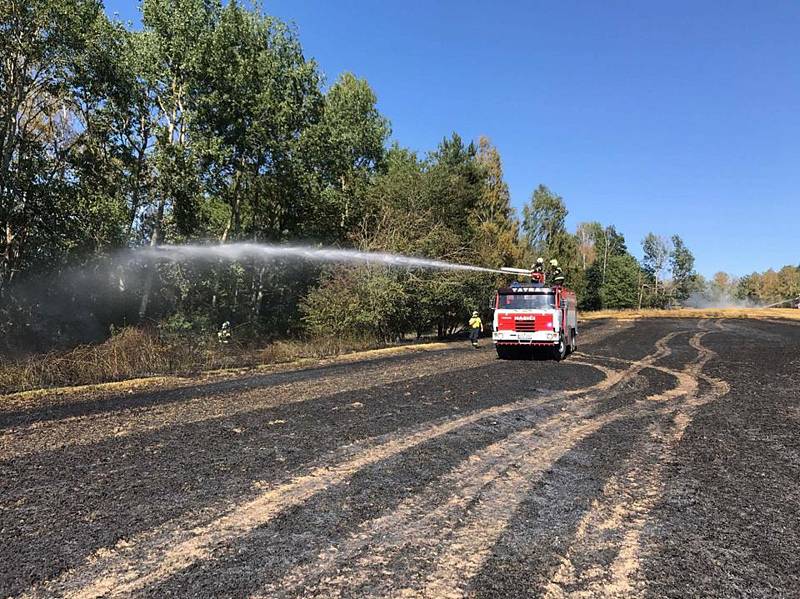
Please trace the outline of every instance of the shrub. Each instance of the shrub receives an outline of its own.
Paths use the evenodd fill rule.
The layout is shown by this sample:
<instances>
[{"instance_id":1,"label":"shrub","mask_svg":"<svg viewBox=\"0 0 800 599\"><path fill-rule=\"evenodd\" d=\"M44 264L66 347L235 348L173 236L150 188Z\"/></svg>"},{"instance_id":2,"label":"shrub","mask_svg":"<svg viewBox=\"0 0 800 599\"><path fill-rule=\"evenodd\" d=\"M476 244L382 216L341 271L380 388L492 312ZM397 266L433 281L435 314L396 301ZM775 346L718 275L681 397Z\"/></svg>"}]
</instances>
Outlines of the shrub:
<instances>
[{"instance_id":1,"label":"shrub","mask_svg":"<svg viewBox=\"0 0 800 599\"><path fill-rule=\"evenodd\" d=\"M310 334L316 337L340 337L366 340L373 339L392 341L402 337L409 329L409 311L407 290L398 277L402 276L383 268L369 267L349 268L331 270L323 279L322 283L306 296L301 305L304 320Z\"/></svg>"}]
</instances>

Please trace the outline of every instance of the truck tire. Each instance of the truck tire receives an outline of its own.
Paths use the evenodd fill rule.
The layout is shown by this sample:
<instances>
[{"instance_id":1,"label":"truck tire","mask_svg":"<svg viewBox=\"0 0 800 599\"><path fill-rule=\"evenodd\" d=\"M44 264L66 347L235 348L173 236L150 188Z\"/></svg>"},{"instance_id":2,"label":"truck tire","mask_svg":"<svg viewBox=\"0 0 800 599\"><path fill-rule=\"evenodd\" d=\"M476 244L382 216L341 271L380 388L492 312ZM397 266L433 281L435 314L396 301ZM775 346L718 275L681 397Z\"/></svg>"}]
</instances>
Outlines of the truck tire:
<instances>
[{"instance_id":1,"label":"truck tire","mask_svg":"<svg viewBox=\"0 0 800 599\"><path fill-rule=\"evenodd\" d=\"M567 342L562 332L559 338L559 342L555 347L553 351L555 360L560 361L566 357L567 353Z\"/></svg>"}]
</instances>

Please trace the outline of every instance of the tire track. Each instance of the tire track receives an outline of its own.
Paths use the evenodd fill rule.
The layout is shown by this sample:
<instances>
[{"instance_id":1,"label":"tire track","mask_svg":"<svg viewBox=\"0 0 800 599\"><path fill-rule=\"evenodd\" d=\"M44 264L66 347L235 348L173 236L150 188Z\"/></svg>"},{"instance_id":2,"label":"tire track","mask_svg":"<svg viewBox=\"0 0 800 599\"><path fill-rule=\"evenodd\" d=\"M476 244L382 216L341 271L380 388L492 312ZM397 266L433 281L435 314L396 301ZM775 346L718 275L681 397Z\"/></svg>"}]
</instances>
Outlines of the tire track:
<instances>
[{"instance_id":1,"label":"tire track","mask_svg":"<svg viewBox=\"0 0 800 599\"><path fill-rule=\"evenodd\" d=\"M435 572L428 577L427 585L418 593L421 597L462 596L470 585L471 581L484 565L493 547L507 528L514 513L514 508L524 501L533 487L533 482L522 479L510 488L507 493L499 494L496 499L486 501L467 524L458 528L452 536L447 551L439 559ZM641 403L609 413L596 419L588 425L600 420L602 424L594 429L595 430L614 421L638 412L643 407ZM671 396L669 390L660 395L653 395L646 398L645 402L657 402L664 401ZM668 412L670 407L654 408L657 414ZM669 354L668 347L656 360Z\"/></svg>"},{"instance_id":2,"label":"tire track","mask_svg":"<svg viewBox=\"0 0 800 599\"><path fill-rule=\"evenodd\" d=\"M490 363L495 358L486 352L467 354L455 363L450 355L430 357L420 368L411 369L404 363L393 365L367 365L356 378L351 371L309 380L256 387L243 393L226 393L217 396L192 398L186 401L163 405L123 409L116 412L74 416L58 420L38 422L4 431L0 436L0 454L3 460L10 460L52 449L94 444L109 438L126 437L173 427L250 413L260 410L320 399L340 393L359 391L387 384L412 381L431 373L452 372Z\"/></svg>"},{"instance_id":3,"label":"tire track","mask_svg":"<svg viewBox=\"0 0 800 599\"><path fill-rule=\"evenodd\" d=\"M393 510L371 521L363 523L349 539L315 561L295 568L276 584L262 590L259 596L270 597L279 594L295 594L308 587L309 581L324 572L322 584L324 596L334 596L343 590L356 588L367 581L377 569L388 564L405 546L413 546L418 557L420 553L435 552L449 530L459 523L475 502L485 501L488 496L509 494L509 486L519 485L522 478L531 483L579 441L620 415L610 415L576 425L588 411L580 408L574 413L561 413L532 428L512 435L473 454L430 488L405 500ZM446 503L436 505L441 487L451 490ZM552 438L559 438L558 444L551 445Z\"/></svg>"},{"instance_id":4,"label":"tire track","mask_svg":"<svg viewBox=\"0 0 800 599\"><path fill-rule=\"evenodd\" d=\"M115 547L98 551L79 567L63 576L53 586L66 596L78 598L106 596L125 596L163 580L198 561L209 559L214 547L228 543L271 520L290 507L299 505L326 489L342 483L362 468L399 454L437 437L473 424L481 420L531 408L544 402L553 402L610 388L627 376L632 376L670 351L666 344L676 333L669 333L657 342L655 352L621 372L612 372L610 376L592 387L556 393L546 398L532 398L484 409L458 418L388 435L373 441L371 447L353 448L335 463L316 467L285 483L272 487L253 499L233 507L226 513L205 523L173 522L140 535ZM36 596L38 590L34 589L26 596Z\"/></svg>"},{"instance_id":5,"label":"tire track","mask_svg":"<svg viewBox=\"0 0 800 599\"><path fill-rule=\"evenodd\" d=\"M188 398L177 401L171 399L165 403L128 405L129 397L146 393L142 389L123 395L100 391L73 395L61 393L62 399L53 403L47 395L31 400L8 395L0 407L0 420L9 419L9 426L0 428L0 455L4 459L11 459L58 447L93 444L107 438L135 435L183 424L189 424L323 397L338 392L356 391L388 383L409 381L431 373L441 373L488 364L494 360L494 353L463 351L456 362L451 354L459 348L447 347L445 352L435 351L427 354L422 362L416 353L390 357L388 363L384 360L360 362L343 356L308 370L303 368L277 368L274 372L221 382L213 382L197 387L187 380L165 389L155 386L148 394L185 394ZM114 407L117 402L123 404L112 411L97 411L81 415L50 419L50 414L45 418L26 423L26 414L53 410L57 412L75 406L101 403ZM588 329L587 340L600 338L620 328L606 324ZM261 378L300 376L306 372L319 375L288 382L258 382ZM351 370L341 371L343 367L358 365L358 377L366 380L359 383ZM218 393L208 392L209 388L219 388ZM333 392L325 392L324 387L337 389ZM332 374L326 371L329 367L337 370ZM199 391L200 396L190 394Z\"/></svg>"},{"instance_id":6,"label":"tire track","mask_svg":"<svg viewBox=\"0 0 800 599\"><path fill-rule=\"evenodd\" d=\"M394 578L386 578L383 589L370 588L371 596L389 595L435 597L463 596L459 581L476 573L485 559L489 544L503 532L517 505L524 500L558 460L568 453L580 442L610 424L631 414L631 408L579 423L572 417L556 418L541 430L532 430L517 434L510 440L471 457L470 462L487 463L480 471L470 467L456 469L444 484L459 484L446 504L431 509L425 497L408 502L414 506L403 506L377 523L367 536L336 551L337 564L316 563L307 569L307 576L316 576L320 565L334 571L342 571L353 556L355 565L347 568L348 575L340 574L323 582L321 596L338 596L342 591L359 587L406 548L413 549L416 564L424 567L430 562L438 562L436 570L422 590L411 587L393 589ZM288 594L298 593L308 584L307 580L290 581L294 583ZM274 596L274 592L283 593L286 589L280 587L264 592L263 597ZM472 541L477 528L481 533L480 546ZM505 513L508 517L497 517L498 513ZM438 555L444 543L444 555ZM558 441L553 443L553 436L560 436ZM460 531L466 525L468 532Z\"/></svg>"},{"instance_id":7,"label":"tire track","mask_svg":"<svg viewBox=\"0 0 800 599\"><path fill-rule=\"evenodd\" d=\"M276 584L262 590L263 597L299 593L321 572L329 572L315 587L323 586L323 596L335 596L343 590L357 588L366 582L375 571L385 565L406 546L415 546L415 554L436 552L439 544L474 505L487 512L504 511L513 513L515 504L522 500L553 464L581 441L610 423L630 415L637 408L631 407L606 414L587 421L597 397L593 395L569 403L567 410L540 423L535 427L513 435L478 452L455 468L433 488L405 500L396 509L362 525L348 540L314 562L296 567ZM656 351L638 362L629 364L624 371L614 372L602 366L608 377L595 390L608 390L624 380L634 376L671 352L667 343L679 333L670 333L656 343ZM425 596L446 596L449 580L424 592ZM441 486L451 489L450 498L444 504L436 505L438 491ZM414 589L403 589L400 594L414 594Z\"/></svg>"},{"instance_id":8,"label":"tire track","mask_svg":"<svg viewBox=\"0 0 800 599\"><path fill-rule=\"evenodd\" d=\"M268 522L286 509L301 504L332 486L342 483L363 468L413 448L435 438L484 419L532 407L543 400L539 399L522 401L482 410L467 416L426 427L399 438L394 436L336 464L319 466L305 474L273 488L206 524L192 527L187 523L175 524L147 533L140 538L109 550L101 550L89 559L86 565L88 572L78 571L71 573L58 587L64 587L66 596L77 598L108 596L126 596L149 585L156 583L200 560L209 558L214 547L229 542ZM97 578L86 587L81 583L87 577ZM77 584L69 583L77 578Z\"/></svg>"},{"instance_id":9,"label":"tire track","mask_svg":"<svg viewBox=\"0 0 800 599\"><path fill-rule=\"evenodd\" d=\"M634 597L642 595L643 590L636 580L642 552L642 535L650 514L664 493L664 471L668 458L682 438L698 408L727 394L730 388L726 382L701 374L705 364L717 355L703 345L701 340L712 331L704 330L694 334L688 342L697 352L697 357L682 370L696 381L703 379L710 384L711 390L705 395L698 395L698 382L684 388L683 400L662 411L663 420L650 426L632 459L604 487L602 494L594 500L590 509L580 521L571 547L544 588L542 596L548 599L556 599L566 597ZM610 562L585 562L585 556L603 556L610 552L616 557ZM667 392L662 400L676 398L673 393ZM722 330L720 321L714 323L715 328Z\"/></svg>"}]
</instances>

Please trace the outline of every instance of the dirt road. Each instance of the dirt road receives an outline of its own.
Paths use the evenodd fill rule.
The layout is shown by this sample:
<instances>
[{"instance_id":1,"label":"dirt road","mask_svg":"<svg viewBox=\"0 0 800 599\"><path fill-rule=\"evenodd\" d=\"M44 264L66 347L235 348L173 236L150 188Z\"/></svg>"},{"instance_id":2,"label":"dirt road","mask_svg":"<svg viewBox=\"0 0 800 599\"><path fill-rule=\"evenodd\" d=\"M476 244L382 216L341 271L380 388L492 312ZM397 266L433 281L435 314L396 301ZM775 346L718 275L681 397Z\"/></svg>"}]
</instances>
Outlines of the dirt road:
<instances>
[{"instance_id":1,"label":"dirt road","mask_svg":"<svg viewBox=\"0 0 800 599\"><path fill-rule=\"evenodd\" d=\"M179 388L101 396L88 394L5 402L0 406L0 596L285 597L576 597L800 596L800 325L787 322L659 319L634 322L595 322L583 329L580 351L563 362L498 361L488 343L478 352L465 347L198 384Z\"/></svg>"}]
</instances>

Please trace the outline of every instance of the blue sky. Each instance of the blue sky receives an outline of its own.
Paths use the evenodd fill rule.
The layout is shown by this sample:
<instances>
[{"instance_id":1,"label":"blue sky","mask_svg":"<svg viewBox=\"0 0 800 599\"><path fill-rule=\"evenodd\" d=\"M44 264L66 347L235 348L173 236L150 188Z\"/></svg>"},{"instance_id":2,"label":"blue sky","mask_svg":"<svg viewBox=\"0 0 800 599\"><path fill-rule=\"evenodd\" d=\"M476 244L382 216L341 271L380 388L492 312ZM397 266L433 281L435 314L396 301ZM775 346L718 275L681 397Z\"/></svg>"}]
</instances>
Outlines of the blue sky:
<instances>
[{"instance_id":1,"label":"blue sky","mask_svg":"<svg viewBox=\"0 0 800 599\"><path fill-rule=\"evenodd\" d=\"M615 225L625 234L630 250L639 255L641 238L648 232L681 235L697 257L697 270L708 277L719 269L738 274L800 262L800 1L643 2L638 1L480 2L472 0L381 2L362 0L265 0L264 11L296 24L306 55L317 60L330 83L345 70L367 79L378 95L380 109L392 122L393 136L400 144L424 153L454 130L467 139L487 135L500 150L514 205L519 209L540 182L565 197L570 228L587 219ZM139 19L135 2L106 0L107 10L126 19Z\"/></svg>"}]
</instances>

